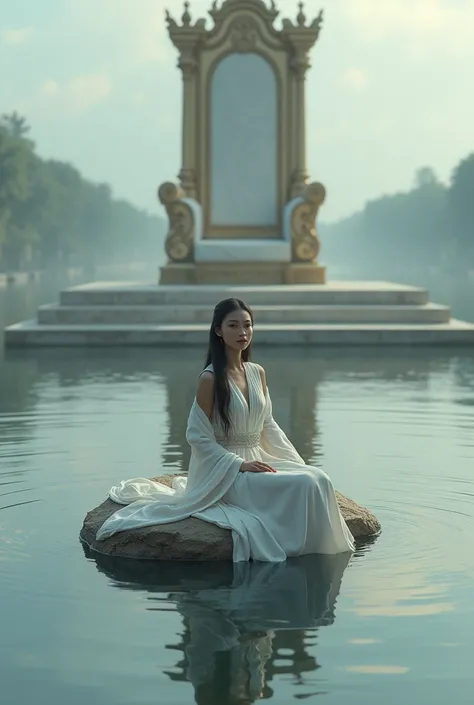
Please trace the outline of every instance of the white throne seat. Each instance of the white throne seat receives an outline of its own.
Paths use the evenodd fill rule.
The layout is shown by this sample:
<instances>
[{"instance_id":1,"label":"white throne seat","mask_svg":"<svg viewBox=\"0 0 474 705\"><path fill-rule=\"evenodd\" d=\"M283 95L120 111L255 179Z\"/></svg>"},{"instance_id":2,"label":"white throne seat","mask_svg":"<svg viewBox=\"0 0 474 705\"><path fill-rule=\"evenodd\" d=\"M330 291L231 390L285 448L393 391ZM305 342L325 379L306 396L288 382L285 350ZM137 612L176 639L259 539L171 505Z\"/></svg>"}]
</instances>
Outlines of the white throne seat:
<instances>
[{"instance_id":1,"label":"white throne seat","mask_svg":"<svg viewBox=\"0 0 474 705\"><path fill-rule=\"evenodd\" d=\"M228 263L235 262L289 262L291 258L291 248L289 243L281 239L238 239L211 239L196 241L195 246L195 262L224 262Z\"/></svg>"},{"instance_id":2,"label":"white throne seat","mask_svg":"<svg viewBox=\"0 0 474 705\"><path fill-rule=\"evenodd\" d=\"M287 263L291 261L290 225L289 221L292 208L303 199L298 198L292 201L285 207L283 238L242 238L238 239L230 238L203 238L203 222L201 206L195 199L182 199L191 209L194 215L195 229L194 260L198 263L225 263L262 262Z\"/></svg>"}]
</instances>

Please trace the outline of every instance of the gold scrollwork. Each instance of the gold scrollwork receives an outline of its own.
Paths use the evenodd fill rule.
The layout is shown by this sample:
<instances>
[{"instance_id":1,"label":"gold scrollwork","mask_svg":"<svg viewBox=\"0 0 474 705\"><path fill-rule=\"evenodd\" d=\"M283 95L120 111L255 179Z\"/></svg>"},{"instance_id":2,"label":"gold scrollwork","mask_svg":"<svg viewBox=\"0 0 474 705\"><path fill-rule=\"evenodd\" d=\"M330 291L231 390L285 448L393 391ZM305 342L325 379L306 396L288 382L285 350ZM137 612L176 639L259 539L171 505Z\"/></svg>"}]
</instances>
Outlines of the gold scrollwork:
<instances>
[{"instance_id":1,"label":"gold scrollwork","mask_svg":"<svg viewBox=\"0 0 474 705\"><path fill-rule=\"evenodd\" d=\"M165 182L158 188L158 198L165 208L169 219L169 228L165 244L165 250L170 260L176 262L188 262L193 261L194 255L194 232L195 226L193 213L189 205L182 200L185 195L184 191L175 184L171 182Z\"/></svg>"},{"instance_id":2,"label":"gold scrollwork","mask_svg":"<svg viewBox=\"0 0 474 705\"><path fill-rule=\"evenodd\" d=\"M326 192L325 188L321 183L313 182L307 186L305 191L302 197L303 201L295 206L292 212L291 223L292 259L295 262L316 262L320 249L321 244L317 233L316 222L319 209L326 197Z\"/></svg>"}]
</instances>

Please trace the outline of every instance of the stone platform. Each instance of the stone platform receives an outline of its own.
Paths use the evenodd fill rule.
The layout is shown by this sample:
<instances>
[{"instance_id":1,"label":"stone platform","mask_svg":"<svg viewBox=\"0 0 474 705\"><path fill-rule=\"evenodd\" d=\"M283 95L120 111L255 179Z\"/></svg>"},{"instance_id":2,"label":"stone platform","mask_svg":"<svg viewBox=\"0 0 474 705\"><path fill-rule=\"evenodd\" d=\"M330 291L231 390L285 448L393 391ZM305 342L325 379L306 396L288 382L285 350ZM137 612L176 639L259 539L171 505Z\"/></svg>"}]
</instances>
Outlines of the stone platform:
<instances>
[{"instance_id":1,"label":"stone platform","mask_svg":"<svg viewBox=\"0 0 474 705\"><path fill-rule=\"evenodd\" d=\"M203 286L170 286L119 282L98 282L74 287L61 292L59 303L40 306L36 319L15 324L5 328L5 345L10 346L151 346L206 345L213 306L222 298L235 297L245 300L254 310L256 322L256 340L257 344L324 345L359 345L388 344L417 345L474 344L474 325L451 318L450 308L430 302L426 289L386 282L357 282L331 282L321 285L232 286L215 285Z\"/></svg>"}]
</instances>

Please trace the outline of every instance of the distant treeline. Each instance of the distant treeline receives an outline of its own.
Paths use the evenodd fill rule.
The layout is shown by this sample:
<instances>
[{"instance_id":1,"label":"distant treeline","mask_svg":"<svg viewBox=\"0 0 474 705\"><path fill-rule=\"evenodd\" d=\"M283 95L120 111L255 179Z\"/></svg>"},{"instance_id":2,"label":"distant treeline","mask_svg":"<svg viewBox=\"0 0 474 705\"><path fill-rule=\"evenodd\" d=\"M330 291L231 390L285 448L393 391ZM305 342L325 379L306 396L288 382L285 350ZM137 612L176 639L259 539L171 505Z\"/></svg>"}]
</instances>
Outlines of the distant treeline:
<instances>
[{"instance_id":1,"label":"distant treeline","mask_svg":"<svg viewBox=\"0 0 474 705\"><path fill-rule=\"evenodd\" d=\"M30 129L24 118L16 113L1 116L0 125L0 271L42 268L49 266L87 266L110 263L117 264L139 260L156 251L157 260L164 247L165 221L133 206L126 201L113 198L110 187L106 184L97 184L87 180L70 164L59 161L42 159L35 151L35 143L28 138Z\"/></svg>"},{"instance_id":2,"label":"distant treeline","mask_svg":"<svg viewBox=\"0 0 474 705\"><path fill-rule=\"evenodd\" d=\"M463 275L474 268L474 153L459 162L453 171L448 185L441 183L432 169L426 166L416 173L414 185L411 191L387 196L368 202L362 211L337 223L320 227L323 260L331 265L339 265L361 275L389 275L396 271L423 269L441 270L447 273Z\"/></svg>"}]
</instances>

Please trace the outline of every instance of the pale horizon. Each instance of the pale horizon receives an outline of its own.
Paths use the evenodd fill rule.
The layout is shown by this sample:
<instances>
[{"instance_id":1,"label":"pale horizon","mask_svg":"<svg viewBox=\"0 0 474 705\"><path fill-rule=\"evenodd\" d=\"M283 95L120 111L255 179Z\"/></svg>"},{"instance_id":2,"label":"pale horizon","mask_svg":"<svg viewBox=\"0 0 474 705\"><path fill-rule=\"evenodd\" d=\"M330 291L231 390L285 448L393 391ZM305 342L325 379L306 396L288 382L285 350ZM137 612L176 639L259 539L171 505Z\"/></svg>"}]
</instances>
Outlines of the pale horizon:
<instances>
[{"instance_id":1,"label":"pale horizon","mask_svg":"<svg viewBox=\"0 0 474 705\"><path fill-rule=\"evenodd\" d=\"M346 217L381 195L410 190L416 170L429 165L446 184L456 163L473 152L474 98L468 92L474 69L474 3L464 0L338 0L321 2L312 0L304 5L306 14L311 20L322 8L325 13L323 32L311 54L312 64L307 83L307 148L310 179L323 181L328 190L328 200L320 214L325 223ZM17 111L26 117L41 156L71 162L89 180L110 183L115 196L164 216L155 191L162 181L176 181L181 164L181 75L176 66L177 54L167 35L164 13L166 7L176 19L182 15L183 3L176 0L43 0L35 6L27 0L19 0L3 8L0 30L0 113ZM276 2L282 16L294 18L298 10L296 0L280 0ZM212 0L191 1L193 21L206 15Z\"/></svg>"}]
</instances>

